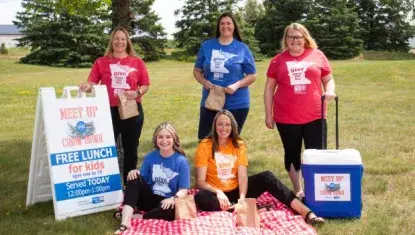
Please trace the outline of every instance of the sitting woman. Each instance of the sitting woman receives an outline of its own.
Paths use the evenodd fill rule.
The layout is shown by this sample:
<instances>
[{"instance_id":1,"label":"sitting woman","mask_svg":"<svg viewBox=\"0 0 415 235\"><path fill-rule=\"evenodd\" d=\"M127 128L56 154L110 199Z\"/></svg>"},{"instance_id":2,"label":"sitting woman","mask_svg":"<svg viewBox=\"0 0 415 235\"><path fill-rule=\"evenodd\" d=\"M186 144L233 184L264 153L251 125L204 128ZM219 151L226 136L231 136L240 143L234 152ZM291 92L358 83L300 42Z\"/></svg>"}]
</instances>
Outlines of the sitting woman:
<instances>
[{"instance_id":1,"label":"sitting woman","mask_svg":"<svg viewBox=\"0 0 415 235\"><path fill-rule=\"evenodd\" d=\"M161 219L170 221L174 220L175 213L174 209L175 199L186 196L190 185L190 171L189 164L184 152L181 148L179 138L176 131L172 125L168 123L162 123L156 129L153 136L153 142L155 150L146 155L140 170L132 170L128 173L122 213L122 219L120 227L114 234L118 234L126 230L130 227L130 222L135 206L140 209L147 212L143 215L139 215L138 218L147 219Z\"/></svg>"},{"instance_id":2,"label":"sitting woman","mask_svg":"<svg viewBox=\"0 0 415 235\"><path fill-rule=\"evenodd\" d=\"M247 168L248 164L245 144L239 135L236 122L230 111L224 110L217 113L214 119L211 135L201 141L196 151L195 161L196 173L196 185L200 190L195 196L195 202L198 208L205 211L217 211L230 209L231 204L237 203L238 199L251 198L257 198L262 194L267 191L277 199L288 207L299 213L304 218L307 223L312 224L324 223L324 219L317 216L308 208L270 171L266 171L247 177Z\"/></svg>"}]
</instances>

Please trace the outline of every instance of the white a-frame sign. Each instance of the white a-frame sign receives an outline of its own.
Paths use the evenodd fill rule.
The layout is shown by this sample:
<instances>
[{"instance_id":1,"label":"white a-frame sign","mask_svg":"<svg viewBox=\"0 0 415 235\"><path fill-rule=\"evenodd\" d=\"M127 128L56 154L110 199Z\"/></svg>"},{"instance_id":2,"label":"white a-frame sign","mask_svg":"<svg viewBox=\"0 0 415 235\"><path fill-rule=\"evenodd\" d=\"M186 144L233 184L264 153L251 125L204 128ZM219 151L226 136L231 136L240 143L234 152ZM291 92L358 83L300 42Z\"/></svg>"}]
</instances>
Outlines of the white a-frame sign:
<instances>
[{"instance_id":1,"label":"white a-frame sign","mask_svg":"<svg viewBox=\"0 0 415 235\"><path fill-rule=\"evenodd\" d=\"M122 200L121 182L118 165L117 152L114 139L107 91L105 86L94 86L94 92L90 98L80 94L76 97L71 97L71 91L77 91L79 87L64 87L62 99L57 99L54 88L40 88L38 97L32 147L26 206L53 199L55 218L59 220L75 216L97 212L115 208Z\"/></svg>"}]
</instances>

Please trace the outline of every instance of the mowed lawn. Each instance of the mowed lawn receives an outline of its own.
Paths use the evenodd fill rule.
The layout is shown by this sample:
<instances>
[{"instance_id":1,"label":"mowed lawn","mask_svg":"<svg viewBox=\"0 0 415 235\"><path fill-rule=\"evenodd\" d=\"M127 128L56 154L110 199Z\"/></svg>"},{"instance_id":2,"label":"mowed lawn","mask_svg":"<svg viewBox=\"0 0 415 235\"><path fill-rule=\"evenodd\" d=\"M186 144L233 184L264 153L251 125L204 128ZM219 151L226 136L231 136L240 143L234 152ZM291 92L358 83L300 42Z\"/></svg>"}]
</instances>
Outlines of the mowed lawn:
<instances>
[{"instance_id":1,"label":"mowed lawn","mask_svg":"<svg viewBox=\"0 0 415 235\"><path fill-rule=\"evenodd\" d=\"M354 148L359 150L362 155L364 165L363 194L363 214L361 219L351 220L330 220L318 230L320 234L415 234L415 64L415 60L397 61L381 61L352 60L348 61L332 61L337 88L336 92L340 98L340 148ZM39 87L54 87L60 97L63 86L76 85L86 80L90 69L76 69L56 68L18 64L16 56L0 56L0 234L112 234L119 222L112 218L113 211L105 212L72 218L59 222L55 221L52 202L39 203L27 209L25 205L37 95ZM171 121L177 129L183 146L192 164L197 141L197 129L201 86L193 79L192 72L193 64L165 60L147 64L152 84L144 99L145 122L139 148L139 158L152 149L151 138L156 125L164 121ZM263 89L266 79L265 74L269 60L265 60L257 63L258 79L251 87L252 106L242 134L247 143L250 164L249 173L253 174L267 169L272 171L290 187L289 179L283 165L283 151L277 130L268 130L264 123ZM334 149L334 105L330 105L329 123L329 147Z\"/></svg>"}]
</instances>

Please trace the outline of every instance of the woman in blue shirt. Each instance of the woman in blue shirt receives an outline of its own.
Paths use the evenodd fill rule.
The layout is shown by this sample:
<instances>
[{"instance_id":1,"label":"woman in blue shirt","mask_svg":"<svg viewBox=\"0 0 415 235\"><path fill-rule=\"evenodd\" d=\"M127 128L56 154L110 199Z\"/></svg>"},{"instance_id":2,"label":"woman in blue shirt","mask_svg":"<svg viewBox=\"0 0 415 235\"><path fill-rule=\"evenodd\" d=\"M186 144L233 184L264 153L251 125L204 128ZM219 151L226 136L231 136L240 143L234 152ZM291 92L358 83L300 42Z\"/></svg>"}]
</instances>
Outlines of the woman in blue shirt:
<instances>
[{"instance_id":1,"label":"woman in blue shirt","mask_svg":"<svg viewBox=\"0 0 415 235\"><path fill-rule=\"evenodd\" d=\"M220 86L225 88L226 97L225 104L223 108L229 110L235 118L238 124L238 130L241 131L249 111L250 103L250 96L248 86L252 84L256 79L256 69L253 56L247 45L242 42L238 26L232 14L228 13L224 13L219 18L216 29L216 38L210 39L203 42L197 56L193 73L196 80L203 85L200 114L198 137L200 139L205 138L211 130L212 123L217 111L210 110L205 107L205 102L210 90L215 85Z\"/></svg>"},{"instance_id":2,"label":"woman in blue shirt","mask_svg":"<svg viewBox=\"0 0 415 235\"><path fill-rule=\"evenodd\" d=\"M190 187L190 170L188 161L182 148L176 131L172 125L168 123L162 123L156 129L153 136L153 142L155 150L146 155L140 170L132 170L128 173L123 205L121 225L115 233L118 234L126 230L130 227L130 220L133 214L134 206L138 208L147 212L143 215L138 215L138 218L149 219L162 219L170 221L174 220L175 210L174 212L175 199L186 196Z\"/></svg>"}]
</instances>

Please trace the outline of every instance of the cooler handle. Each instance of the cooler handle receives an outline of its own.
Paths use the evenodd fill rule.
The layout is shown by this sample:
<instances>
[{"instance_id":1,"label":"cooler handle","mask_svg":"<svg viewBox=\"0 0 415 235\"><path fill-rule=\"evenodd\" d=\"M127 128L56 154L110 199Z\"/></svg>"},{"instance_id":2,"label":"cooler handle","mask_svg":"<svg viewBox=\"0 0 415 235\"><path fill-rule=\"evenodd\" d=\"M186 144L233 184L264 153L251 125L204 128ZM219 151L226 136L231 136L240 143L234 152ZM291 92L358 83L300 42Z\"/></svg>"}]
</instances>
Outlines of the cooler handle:
<instances>
[{"instance_id":1,"label":"cooler handle","mask_svg":"<svg viewBox=\"0 0 415 235\"><path fill-rule=\"evenodd\" d=\"M327 149L327 145L326 141L324 137L325 135L324 120L324 107L325 95L324 95L322 96L321 97L321 120L322 138L322 149ZM339 149L339 130L338 111L338 98L337 96L333 99L335 99L336 111L335 113L336 117L336 123L335 127L336 135L336 149Z\"/></svg>"}]
</instances>

